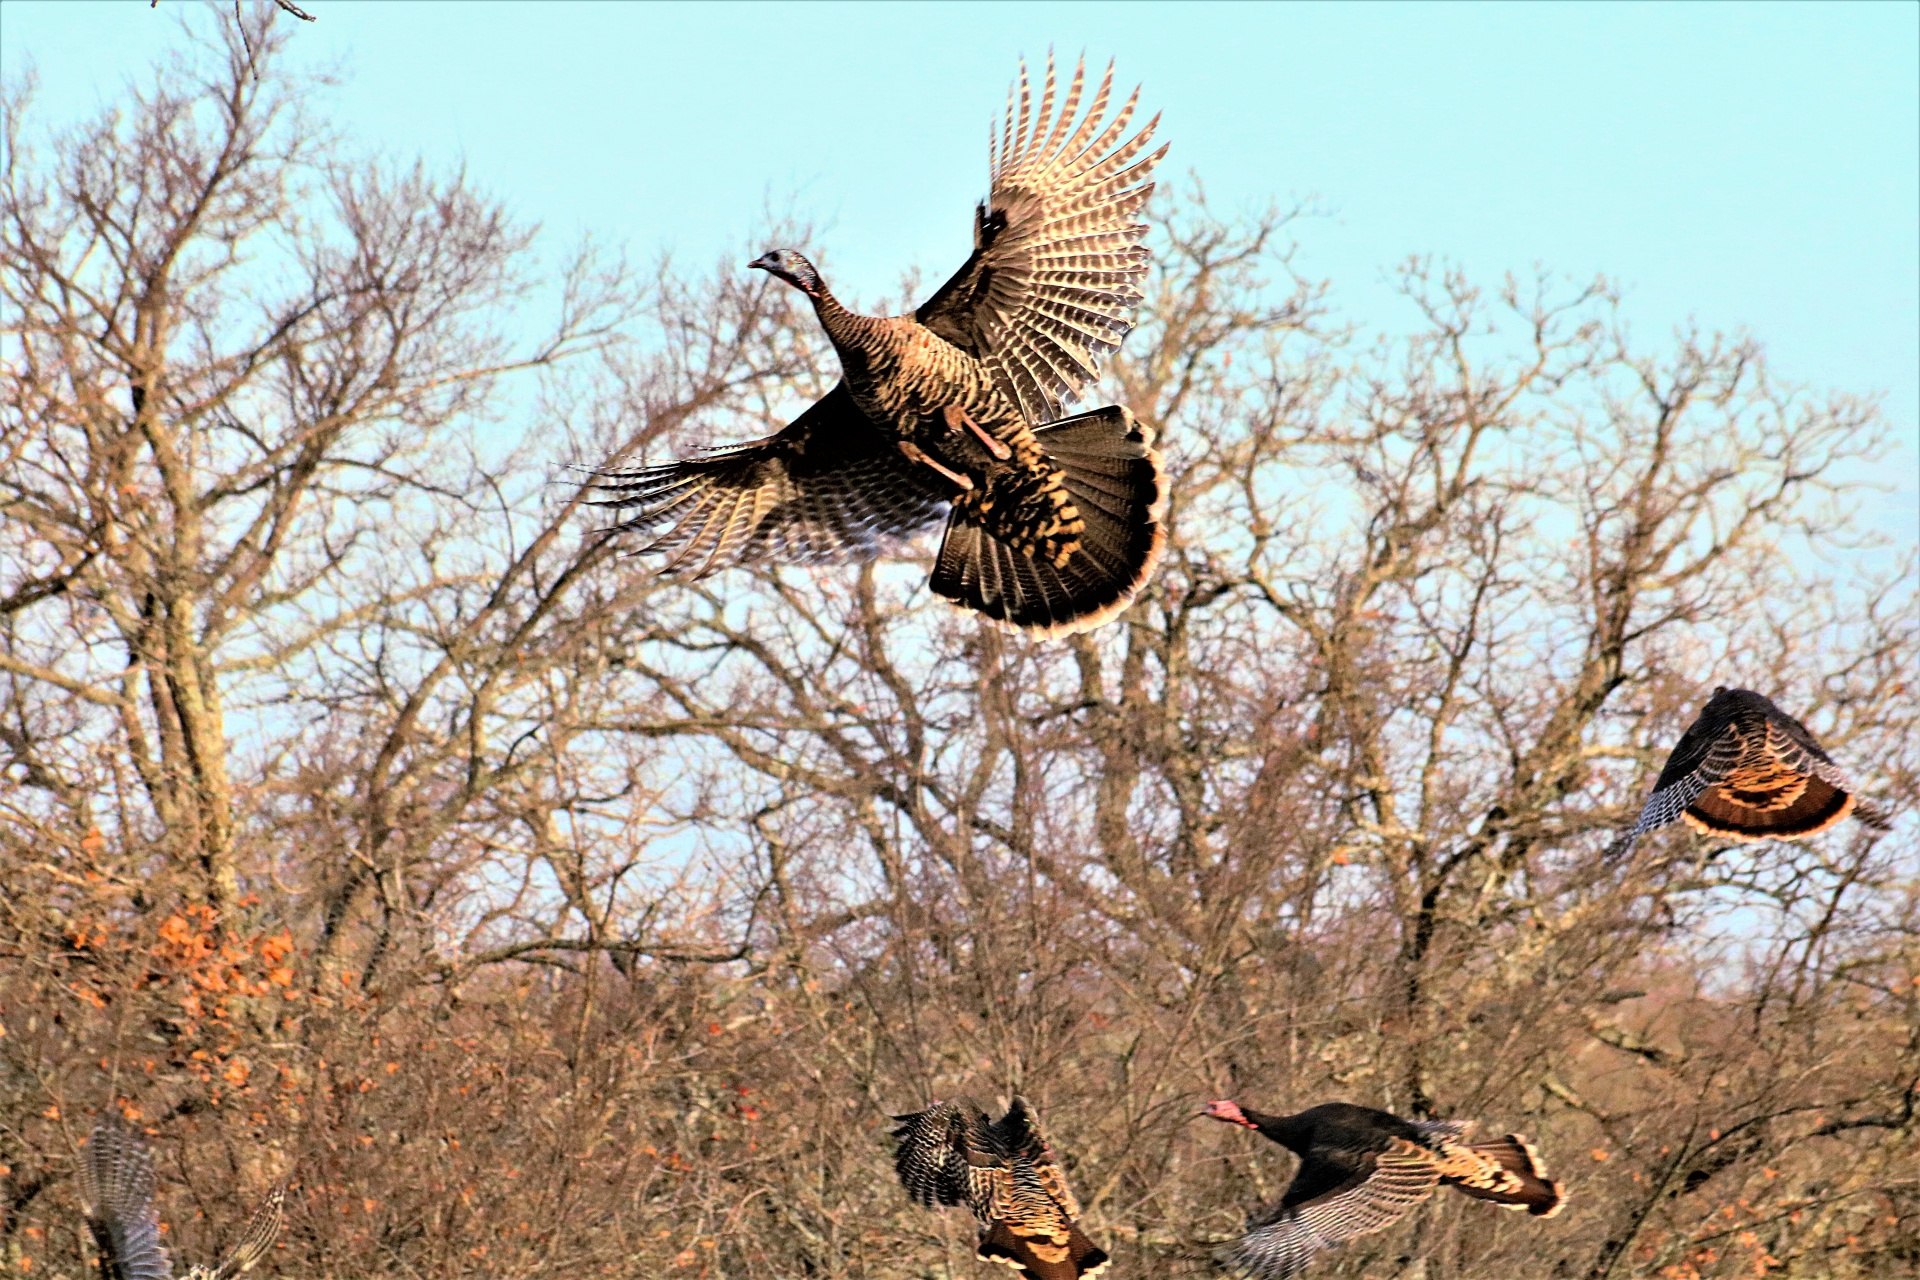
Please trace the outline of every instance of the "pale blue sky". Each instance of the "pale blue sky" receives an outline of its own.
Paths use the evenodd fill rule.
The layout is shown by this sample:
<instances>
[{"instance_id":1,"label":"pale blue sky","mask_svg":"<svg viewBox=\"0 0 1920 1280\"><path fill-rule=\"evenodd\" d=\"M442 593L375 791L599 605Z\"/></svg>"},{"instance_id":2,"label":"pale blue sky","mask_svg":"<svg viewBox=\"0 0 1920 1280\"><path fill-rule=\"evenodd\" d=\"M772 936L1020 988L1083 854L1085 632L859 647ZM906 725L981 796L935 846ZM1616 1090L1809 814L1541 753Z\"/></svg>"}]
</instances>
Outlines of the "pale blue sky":
<instances>
[{"instance_id":1,"label":"pale blue sky","mask_svg":"<svg viewBox=\"0 0 1920 1280\"><path fill-rule=\"evenodd\" d=\"M1104 4L709 6L309 1L318 23L289 25L297 58L337 64L346 83L321 106L352 143L400 158L464 164L475 182L563 237L588 229L646 256L663 247L698 265L760 250L752 231L771 199L826 228L812 249L838 290L858 302L890 295L907 266L937 281L961 261L986 171L985 140L1019 55L1115 57L1173 144L1167 169L1198 171L1222 209L1312 197L1329 215L1301 228L1303 270L1332 278L1343 314L1368 326L1403 326L1382 285L1386 269L1411 253L1442 253L1485 281L1540 263L1571 277L1605 271L1627 291L1629 317L1648 344L1691 315L1707 328L1751 328L1786 379L1884 396L1890 417L1905 437L1889 534L1914 536L1920 384L1920 5L1301 6ZM0 6L0 63L8 76L36 67L41 117L71 118L116 95L122 81L178 39L176 4L4 1Z\"/></svg>"}]
</instances>

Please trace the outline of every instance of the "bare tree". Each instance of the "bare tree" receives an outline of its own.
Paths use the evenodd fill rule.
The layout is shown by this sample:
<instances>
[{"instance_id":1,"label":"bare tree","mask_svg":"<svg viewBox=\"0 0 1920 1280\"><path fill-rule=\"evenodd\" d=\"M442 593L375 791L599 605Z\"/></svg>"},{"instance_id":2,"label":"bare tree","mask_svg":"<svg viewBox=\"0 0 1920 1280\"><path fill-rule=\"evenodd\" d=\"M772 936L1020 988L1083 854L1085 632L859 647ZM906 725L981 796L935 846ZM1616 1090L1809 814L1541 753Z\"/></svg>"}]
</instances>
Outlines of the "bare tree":
<instances>
[{"instance_id":1,"label":"bare tree","mask_svg":"<svg viewBox=\"0 0 1920 1280\"><path fill-rule=\"evenodd\" d=\"M290 1227L270 1267L315 1276L949 1276L970 1267L970 1230L908 1204L887 1167L885 1117L959 1090L1027 1092L1044 1108L1099 1237L1139 1272L1190 1275L1291 1170L1195 1122L1200 1101L1226 1092L1279 1109L1338 1097L1423 1114L1497 1117L1534 1136L1573 1200L1552 1224L1430 1210L1321 1264L1325 1274L1456 1275L1893 1277L1916 1257L1920 926L1909 817L1884 838L1846 827L1803 845L1731 846L1664 831L1619 866L1600 853L1714 683L1753 684L1805 718L1884 802L1915 798L1913 563L1873 547L1849 500L1886 431L1870 402L1780 385L1752 341L1685 332L1653 351L1628 340L1608 286L1538 278L1487 289L1426 261L1400 274L1413 337L1369 340L1290 265L1296 217L1220 218L1195 190L1166 203L1146 319L1115 364L1113 394L1160 428L1173 472L1172 542L1159 577L1116 625L1060 645L1009 636L930 601L909 565L738 570L698 584L660 583L596 536L568 464L764 434L831 383L832 358L783 290L546 247L462 176L370 165L300 112L319 92L282 71L269 8L186 49L127 110L51 138L10 87L0 208L6 390L0 406L0 1150L0 1266L82 1275L69 1146L111 1098L152 1131L179 1236L210 1251L257 1190L291 1175Z\"/></svg>"}]
</instances>

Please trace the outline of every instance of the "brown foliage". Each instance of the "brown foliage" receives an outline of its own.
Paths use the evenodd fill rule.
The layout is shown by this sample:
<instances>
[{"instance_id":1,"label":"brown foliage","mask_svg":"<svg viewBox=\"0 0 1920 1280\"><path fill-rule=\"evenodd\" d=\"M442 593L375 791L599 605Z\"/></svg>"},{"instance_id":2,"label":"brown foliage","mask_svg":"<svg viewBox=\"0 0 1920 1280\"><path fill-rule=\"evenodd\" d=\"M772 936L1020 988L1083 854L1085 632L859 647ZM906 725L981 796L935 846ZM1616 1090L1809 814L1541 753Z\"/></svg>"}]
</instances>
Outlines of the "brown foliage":
<instances>
[{"instance_id":1,"label":"brown foliage","mask_svg":"<svg viewBox=\"0 0 1920 1280\"><path fill-rule=\"evenodd\" d=\"M1015 639L929 602L909 565L740 571L695 585L662 584L594 540L563 462L761 434L833 376L809 317L737 274L638 273L587 249L559 264L464 179L365 164L301 117L265 17L187 55L121 114L31 146L23 93L9 91L0 247L8 379L0 423L0 1265L22 1275L83 1274L70 1154L96 1109L119 1103L153 1130L170 1241L208 1257L268 1183L290 1177L289 1228L269 1267L307 1277L964 1275L968 1225L912 1208L891 1180L884 1117L965 1088L1035 1097L1123 1274L1191 1274L1291 1166L1194 1115L1223 1092L1278 1109L1337 1098L1525 1130L1572 1188L1571 1211L1545 1224L1443 1203L1322 1263L1320 1273L1449 1275L1894 1277L1920 1259L1920 911L1908 819L1884 840L1847 828L1805 845L1730 848L1666 831L1620 868L1598 856L1713 683L1767 689L1896 806L1915 800L1913 564L1863 545L1847 497L1883 444L1872 405L1777 385L1753 342L1686 333L1652 355L1626 339L1606 287L1511 281L1492 292L1421 261L1401 273L1414 331L1367 345L1334 322L1324 288L1290 281L1290 218L1220 219L1195 194L1170 206L1147 317L1112 372L1114 395L1160 427L1176 472L1166 567L1121 623L1061 645Z\"/></svg>"}]
</instances>

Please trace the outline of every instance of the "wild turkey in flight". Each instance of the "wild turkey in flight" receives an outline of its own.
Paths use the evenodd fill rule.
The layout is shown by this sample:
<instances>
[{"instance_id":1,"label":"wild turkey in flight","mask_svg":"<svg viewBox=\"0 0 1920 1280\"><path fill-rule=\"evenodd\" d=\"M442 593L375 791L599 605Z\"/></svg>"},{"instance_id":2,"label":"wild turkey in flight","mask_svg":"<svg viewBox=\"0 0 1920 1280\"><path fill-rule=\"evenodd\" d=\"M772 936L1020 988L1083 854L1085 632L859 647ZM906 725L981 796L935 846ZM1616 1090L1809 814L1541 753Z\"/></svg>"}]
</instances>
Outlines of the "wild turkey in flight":
<instances>
[{"instance_id":1,"label":"wild turkey in flight","mask_svg":"<svg viewBox=\"0 0 1920 1280\"><path fill-rule=\"evenodd\" d=\"M967 1204L981 1225L976 1257L1016 1268L1030 1280L1072 1280L1101 1274L1109 1262L1108 1255L1087 1237L1076 1222L1080 1208L1027 1100L1015 1095L1006 1114L996 1123L970 1105L940 1102L920 1112L897 1117L895 1168L901 1182L913 1200L928 1207Z\"/></svg>"},{"instance_id":2,"label":"wild turkey in flight","mask_svg":"<svg viewBox=\"0 0 1920 1280\"><path fill-rule=\"evenodd\" d=\"M1224 1260L1236 1274L1261 1280L1287 1280L1301 1274L1316 1252L1389 1226L1430 1196L1438 1185L1453 1186L1465 1194L1546 1218L1558 1214L1566 1200L1558 1184L1548 1178L1534 1148L1518 1133L1482 1143L1467 1142L1467 1122L1411 1122L1380 1110L1343 1103L1324 1104L1293 1115L1270 1115L1223 1099L1209 1103L1204 1115L1255 1130L1301 1157L1298 1172L1278 1203L1256 1214Z\"/></svg>"},{"instance_id":3,"label":"wild turkey in flight","mask_svg":"<svg viewBox=\"0 0 1920 1280\"><path fill-rule=\"evenodd\" d=\"M169 1280L172 1274L168 1251L161 1245L154 1202L155 1186L152 1158L143 1140L116 1115L108 1114L97 1123L81 1158L77 1177L86 1220L97 1244L103 1280ZM280 1228L284 1191L275 1188L256 1211L225 1259L215 1266L194 1265L187 1273L186 1280L220 1280L249 1272L269 1252Z\"/></svg>"},{"instance_id":4,"label":"wild turkey in flight","mask_svg":"<svg viewBox=\"0 0 1920 1280\"><path fill-rule=\"evenodd\" d=\"M1103 128L1114 76L1110 65L1078 122L1085 66L1077 66L1057 113L1052 57L1036 113L1023 64L1001 134L991 149L991 194L976 210L973 254L952 278L911 314L881 317L851 313L832 295L815 266L794 249L776 249L751 262L805 294L840 359L844 380L779 433L695 459L598 475L594 483L624 518L607 532L661 531L644 550L671 553L663 571L696 577L747 559L823 560L877 555L884 542L947 520L930 585L937 594L1023 630L1054 635L1087 630L1115 617L1144 585L1163 550L1164 479L1152 429L1119 405L1062 417L1132 326L1149 260L1138 215L1153 187L1147 179L1166 148L1141 156L1159 117L1126 139L1138 89Z\"/></svg>"},{"instance_id":5,"label":"wild turkey in flight","mask_svg":"<svg viewBox=\"0 0 1920 1280\"><path fill-rule=\"evenodd\" d=\"M1807 730L1760 693L1719 686L1672 751L1634 826L1608 848L1610 858L1625 854L1640 836L1682 818L1698 831L1731 841L1794 840L1825 830L1852 813L1869 826L1885 828L1890 820L1884 811L1857 798L1855 786Z\"/></svg>"}]
</instances>

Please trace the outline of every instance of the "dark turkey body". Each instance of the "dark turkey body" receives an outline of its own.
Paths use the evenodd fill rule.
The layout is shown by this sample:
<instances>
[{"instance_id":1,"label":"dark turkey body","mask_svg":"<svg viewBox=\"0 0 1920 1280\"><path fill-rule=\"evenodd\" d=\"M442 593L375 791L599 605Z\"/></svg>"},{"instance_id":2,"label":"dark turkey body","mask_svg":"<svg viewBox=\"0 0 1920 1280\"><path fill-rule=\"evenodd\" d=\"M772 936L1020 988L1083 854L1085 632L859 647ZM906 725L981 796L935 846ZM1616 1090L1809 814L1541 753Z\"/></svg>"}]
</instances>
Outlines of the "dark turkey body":
<instances>
[{"instance_id":1,"label":"dark turkey body","mask_svg":"<svg viewBox=\"0 0 1920 1280\"><path fill-rule=\"evenodd\" d=\"M1433 1146L1432 1133L1388 1112L1347 1103L1328 1103L1291 1115L1279 1116L1243 1109L1263 1135L1302 1156L1339 1164L1386 1149L1395 1138L1426 1146Z\"/></svg>"},{"instance_id":2,"label":"dark turkey body","mask_svg":"<svg viewBox=\"0 0 1920 1280\"><path fill-rule=\"evenodd\" d=\"M1512 1198L1526 1189L1502 1158L1506 1146L1519 1143L1519 1165L1543 1193L1548 1213L1559 1203L1558 1191L1540 1178L1532 1151L1516 1138L1477 1146L1466 1141L1463 1126L1442 1122L1417 1124L1381 1110L1345 1103L1328 1103L1285 1117L1241 1109L1262 1135L1294 1151L1302 1160L1301 1172L1283 1203L1302 1202L1355 1178L1370 1177L1378 1160L1402 1141L1427 1152L1439 1181L1473 1195L1523 1205L1529 1200Z\"/></svg>"},{"instance_id":3,"label":"dark turkey body","mask_svg":"<svg viewBox=\"0 0 1920 1280\"><path fill-rule=\"evenodd\" d=\"M911 459L910 446L972 483L970 488L953 485L952 505L956 512L1028 555L1063 565L1079 547L1085 523L1064 488L1062 473L1049 459L1016 405L983 364L908 316L862 317L830 303L819 308L822 322L838 353L855 405L874 422L892 431ZM998 458L951 414L956 408L1007 449L1009 457Z\"/></svg>"}]
</instances>

